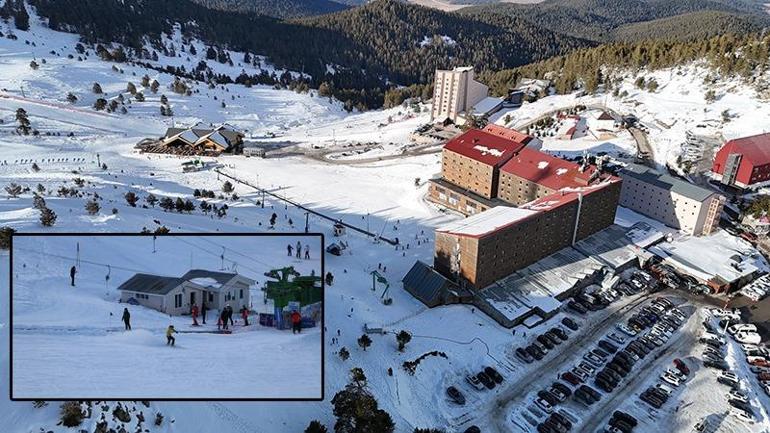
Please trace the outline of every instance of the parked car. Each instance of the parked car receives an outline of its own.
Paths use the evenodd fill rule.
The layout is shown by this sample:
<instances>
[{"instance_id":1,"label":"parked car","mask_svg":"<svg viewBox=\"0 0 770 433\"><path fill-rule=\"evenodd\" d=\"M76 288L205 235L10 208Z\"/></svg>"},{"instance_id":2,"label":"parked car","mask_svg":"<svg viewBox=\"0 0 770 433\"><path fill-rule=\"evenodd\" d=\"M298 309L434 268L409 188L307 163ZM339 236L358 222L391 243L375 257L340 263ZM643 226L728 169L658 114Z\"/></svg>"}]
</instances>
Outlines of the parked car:
<instances>
[{"instance_id":1,"label":"parked car","mask_svg":"<svg viewBox=\"0 0 770 433\"><path fill-rule=\"evenodd\" d=\"M552 388L552 389L556 389L567 396L567 397L571 396L572 392L571 389L562 383L557 381L553 383Z\"/></svg>"},{"instance_id":2,"label":"parked car","mask_svg":"<svg viewBox=\"0 0 770 433\"><path fill-rule=\"evenodd\" d=\"M494 380L490 378L487 374L482 371L477 374L477 377L482 384L488 389L490 389L490 390L495 388L495 384Z\"/></svg>"},{"instance_id":3,"label":"parked car","mask_svg":"<svg viewBox=\"0 0 770 433\"><path fill-rule=\"evenodd\" d=\"M545 412L549 414L553 412L553 406L552 406L546 401L541 398L539 398L535 400L535 405L539 408Z\"/></svg>"},{"instance_id":4,"label":"parked car","mask_svg":"<svg viewBox=\"0 0 770 433\"><path fill-rule=\"evenodd\" d=\"M472 374L466 376L466 382L468 382L471 386L477 390L483 390L485 387L483 383L481 383L481 382L477 376Z\"/></svg>"},{"instance_id":5,"label":"parked car","mask_svg":"<svg viewBox=\"0 0 770 433\"><path fill-rule=\"evenodd\" d=\"M564 341L568 340L568 336L566 332L564 330L557 327L553 327L555 328L551 328L549 332L551 333L561 340Z\"/></svg>"},{"instance_id":6,"label":"parked car","mask_svg":"<svg viewBox=\"0 0 770 433\"><path fill-rule=\"evenodd\" d=\"M481 429L478 427L474 425L472 425L465 430L464 433L481 433Z\"/></svg>"},{"instance_id":7,"label":"parked car","mask_svg":"<svg viewBox=\"0 0 770 433\"><path fill-rule=\"evenodd\" d=\"M574 331L579 329L579 324L570 318L566 317L564 318L563 318L561 322L568 328Z\"/></svg>"},{"instance_id":8,"label":"parked car","mask_svg":"<svg viewBox=\"0 0 770 433\"><path fill-rule=\"evenodd\" d=\"M617 352L618 348L613 344L606 340L601 340L598 342L598 346L604 350L608 352L613 354Z\"/></svg>"},{"instance_id":9,"label":"parked car","mask_svg":"<svg viewBox=\"0 0 770 433\"><path fill-rule=\"evenodd\" d=\"M495 383L499 384L503 382L503 377L497 370L490 366L485 366L484 371L489 377L493 379Z\"/></svg>"},{"instance_id":10,"label":"parked car","mask_svg":"<svg viewBox=\"0 0 770 433\"><path fill-rule=\"evenodd\" d=\"M576 301L572 300L567 303L567 307L575 312L579 314L586 314L588 309Z\"/></svg>"},{"instance_id":11,"label":"parked car","mask_svg":"<svg viewBox=\"0 0 770 433\"><path fill-rule=\"evenodd\" d=\"M686 364L681 359L677 358L673 360L673 362L676 367L679 371L685 375L689 376L690 372L690 371Z\"/></svg>"},{"instance_id":12,"label":"parked car","mask_svg":"<svg viewBox=\"0 0 770 433\"><path fill-rule=\"evenodd\" d=\"M563 373L562 373L560 377L564 380L571 384L576 386L583 382L584 381L570 371L567 372Z\"/></svg>"},{"instance_id":13,"label":"parked car","mask_svg":"<svg viewBox=\"0 0 770 433\"><path fill-rule=\"evenodd\" d=\"M538 360L542 360L544 356L544 355L536 346L532 345L525 347L525 351L535 359Z\"/></svg>"},{"instance_id":14,"label":"parked car","mask_svg":"<svg viewBox=\"0 0 770 433\"><path fill-rule=\"evenodd\" d=\"M466 401L464 396L458 389L453 386L451 386L446 389L446 392L450 399L459 405L464 405Z\"/></svg>"},{"instance_id":15,"label":"parked car","mask_svg":"<svg viewBox=\"0 0 770 433\"><path fill-rule=\"evenodd\" d=\"M546 390L542 390L538 391L537 396L541 399L546 401L549 405L554 406L558 404L559 402L558 398Z\"/></svg>"},{"instance_id":16,"label":"parked car","mask_svg":"<svg viewBox=\"0 0 770 433\"><path fill-rule=\"evenodd\" d=\"M536 339L538 343L539 343L549 350L553 349L555 347L553 343L544 335L538 335Z\"/></svg>"},{"instance_id":17,"label":"parked car","mask_svg":"<svg viewBox=\"0 0 770 433\"><path fill-rule=\"evenodd\" d=\"M515 350L515 354L521 361L529 364L530 363L534 362L534 357L530 354L526 352L527 351L520 347Z\"/></svg>"},{"instance_id":18,"label":"parked car","mask_svg":"<svg viewBox=\"0 0 770 433\"><path fill-rule=\"evenodd\" d=\"M617 333L612 332L614 333L610 333L607 337L611 340L618 344L623 344L626 342L626 338L617 334Z\"/></svg>"},{"instance_id":19,"label":"parked car","mask_svg":"<svg viewBox=\"0 0 770 433\"><path fill-rule=\"evenodd\" d=\"M738 378L734 373L728 372L722 372L717 378L718 382L735 388L739 386L740 382Z\"/></svg>"}]
</instances>

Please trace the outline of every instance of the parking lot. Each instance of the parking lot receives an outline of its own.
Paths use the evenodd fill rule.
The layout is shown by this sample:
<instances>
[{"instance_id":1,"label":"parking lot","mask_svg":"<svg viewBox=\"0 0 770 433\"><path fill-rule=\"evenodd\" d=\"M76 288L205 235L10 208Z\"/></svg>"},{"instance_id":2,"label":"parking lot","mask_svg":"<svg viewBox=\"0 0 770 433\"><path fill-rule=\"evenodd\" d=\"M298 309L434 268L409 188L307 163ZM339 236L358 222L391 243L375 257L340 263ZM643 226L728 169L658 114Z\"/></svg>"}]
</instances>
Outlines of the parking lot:
<instances>
[{"instance_id":1,"label":"parking lot","mask_svg":"<svg viewBox=\"0 0 770 433\"><path fill-rule=\"evenodd\" d=\"M743 296L737 296L728 303L728 308L738 308L740 311L745 321L755 324L758 328L758 332L762 337L764 341L770 341L770 297L765 298L756 303Z\"/></svg>"}]
</instances>

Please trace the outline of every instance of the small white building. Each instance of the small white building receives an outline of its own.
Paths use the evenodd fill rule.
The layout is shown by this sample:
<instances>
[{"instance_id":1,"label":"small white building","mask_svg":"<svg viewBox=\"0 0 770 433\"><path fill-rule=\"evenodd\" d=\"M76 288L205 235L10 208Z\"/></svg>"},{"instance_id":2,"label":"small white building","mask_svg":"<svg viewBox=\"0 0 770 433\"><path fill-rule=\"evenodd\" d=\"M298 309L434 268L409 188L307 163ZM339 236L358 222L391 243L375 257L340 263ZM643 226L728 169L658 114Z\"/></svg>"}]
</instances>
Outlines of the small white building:
<instances>
[{"instance_id":1,"label":"small white building","mask_svg":"<svg viewBox=\"0 0 770 433\"><path fill-rule=\"evenodd\" d=\"M189 271L181 277L170 277L139 273L134 275L117 288L121 293L121 302L145 306L170 315L178 315L189 314L193 305L201 306L204 301L209 310L218 310L229 304L236 312L244 306L250 308L250 287L254 285L255 281L235 273L220 272L196 269Z\"/></svg>"},{"instance_id":2,"label":"small white building","mask_svg":"<svg viewBox=\"0 0 770 433\"><path fill-rule=\"evenodd\" d=\"M667 174L661 173L644 166L636 164L630 164L619 174L623 180L619 205L633 210L691 235L698 236L711 233L718 227L721 211L725 201L725 197L709 189L703 188Z\"/></svg>"}]
</instances>

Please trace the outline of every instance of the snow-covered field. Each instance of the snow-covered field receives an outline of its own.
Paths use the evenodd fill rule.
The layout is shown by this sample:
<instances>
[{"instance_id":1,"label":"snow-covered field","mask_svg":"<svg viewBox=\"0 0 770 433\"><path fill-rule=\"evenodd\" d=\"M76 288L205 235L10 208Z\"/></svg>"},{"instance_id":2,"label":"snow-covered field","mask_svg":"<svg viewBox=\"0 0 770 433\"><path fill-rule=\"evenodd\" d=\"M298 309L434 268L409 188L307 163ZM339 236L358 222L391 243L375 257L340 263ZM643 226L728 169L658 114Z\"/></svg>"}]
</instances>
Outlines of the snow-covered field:
<instances>
[{"instance_id":1,"label":"snow-covered field","mask_svg":"<svg viewBox=\"0 0 770 433\"><path fill-rule=\"evenodd\" d=\"M15 237L13 279L13 395L17 398L75 398L101 400L112 398L154 399L161 398L321 398L321 324L298 337L284 330L258 326L256 316L252 315L250 326L246 327L237 310L232 334L226 335L200 332L217 330L217 310L209 311L207 325L193 327L191 317L171 316L146 307L118 303L121 294L115 289L138 272L176 278L193 269L238 273L256 281L250 296L252 311L272 312L261 291L269 270L291 266L304 275L321 274L320 237L270 236L235 237L229 236L160 237L153 243L152 236L79 236ZM298 242L311 247L311 260L286 257L286 244ZM177 342L173 348L166 346L165 332L168 325L175 325ZM124 331L121 319L124 306L130 310L132 331ZM69 268L78 262L75 288L69 285Z\"/></svg>"},{"instance_id":2,"label":"snow-covered field","mask_svg":"<svg viewBox=\"0 0 770 433\"><path fill-rule=\"evenodd\" d=\"M280 142L304 150L346 151L348 145L373 143L372 156L396 156L409 143L408 134L430 117L423 107L418 114L408 107L352 114L324 98L266 87L218 86L213 89L198 83L190 96L177 95L167 88L173 77L128 64L116 64L123 73L92 55L81 62L66 57L74 52L75 36L51 32L33 21L31 32L17 32L17 41L0 38L0 163L0 186L15 182L32 189L18 197L0 199L0 225L11 225L19 231L45 232L70 231L133 232L165 226L173 232L267 232L271 213L277 213L276 231L304 231L305 212L268 195L262 208L262 195L242 184L234 184L240 199L217 198L206 201L230 207L222 219L198 209L186 214L143 205L148 195L194 200L193 189L210 189L220 194L225 178L212 171L182 174L179 157L135 154L132 146L143 138L161 136L169 125L228 122L247 131L247 140ZM349 245L342 256L326 255L326 269L334 274L334 284L326 290L325 402L222 403L157 401L152 407L175 421L150 430L154 432L300 432L315 418L331 429L334 423L330 398L347 383L349 370L361 366L381 407L393 416L397 433L411 433L415 427L435 427L460 432L472 423L494 432L515 429L502 418L489 416L505 391L471 391L463 388L469 403L461 408L445 398L445 387L462 383L465 374L486 365L494 366L511 383L527 383L534 373L512 357L513 350L532 338L532 331L513 333L466 304L428 309L401 288L400 280L416 260L433 261L433 228L459 217L440 212L423 200L427 185L415 186L415 178L427 179L441 169L438 155L424 155L355 164L334 164L301 156L263 159L225 156L218 159L226 173L338 219L389 238L399 238L405 250L349 230L336 240L329 221L309 214L310 231L325 233L328 242L342 240ZM0 420L9 420L12 433L44 430L59 433L73 430L58 425L58 405L35 409L30 402L0 401ZM124 90L129 80L138 86L144 73L162 83L156 95L145 89L146 102L126 102L127 114L95 112L91 107L97 96L91 93L92 82L98 82L111 99ZM628 100L606 102L612 109L636 112L645 124L653 124L655 116L683 117L668 131L703 118L698 110L691 110L692 122L681 108L651 99L648 105L633 106L632 96L645 104L646 92L629 92ZM554 109L598 100L570 95L544 98L513 113L515 125ZM31 194L42 184L46 203L59 216L53 228L41 227ZM728 125L743 136L756 131L757 125L748 121L751 105L766 107L755 98L733 109L746 113ZM94 312L104 317L115 304L102 299L104 269L93 274L92 299L102 306ZM167 320L149 312L146 319L152 330L138 336L140 347L152 347L161 336L154 331ZM39 136L21 136L14 133L16 108L24 108ZM239 364L261 356L260 349L251 354L239 347L212 362ZM372 345L364 351L357 343L365 325L385 328L385 335L371 334ZM666 154L666 133L650 128L650 139L657 149L656 159ZM0 308L0 348L10 339L8 311ZM412 376L401 365L434 350L447 356L426 356ZM398 352L394 332L407 329L414 336L403 352ZM160 94L168 96L175 118L159 116ZM83 205L97 193L102 209L95 215L87 215ZM181 353L203 343L190 334L180 336ZM382 285L372 286L371 272L378 269L389 281L388 293ZM676 93L676 84L665 86L660 77L661 89L650 98ZM55 192L62 186L77 189L81 196L61 197ZM138 207L128 206L123 196L129 190L141 198ZM261 330L228 337L249 339L273 333ZM620 212L620 221L629 224L640 217L630 212ZM630 137L619 137L618 149L633 150ZM556 147L558 143L546 141L545 149L567 152L583 150ZM709 112L719 114L727 95L709 107ZM0 369L8 371L8 353L0 354ZM64 98L70 90L80 99L69 105ZM644 424L641 433L658 431L659 425ZM605 143L570 142L590 149ZM346 361L337 356L343 346L351 353ZM8 395L7 380L1 380L0 395ZM691 90L692 104L697 107L699 91ZM10 271L3 265L0 280L7 281ZM8 299L7 284L2 284L0 299ZM189 256L181 257L179 265L189 267ZM34 57L40 67L35 71L28 66ZM382 297L393 298L393 305L383 305ZM692 89L696 80L681 79ZM161 56L157 64L173 63ZM52 299L61 299L62 293L51 293ZM612 104L627 104L633 111ZM109 341L119 336L99 336Z\"/></svg>"}]
</instances>

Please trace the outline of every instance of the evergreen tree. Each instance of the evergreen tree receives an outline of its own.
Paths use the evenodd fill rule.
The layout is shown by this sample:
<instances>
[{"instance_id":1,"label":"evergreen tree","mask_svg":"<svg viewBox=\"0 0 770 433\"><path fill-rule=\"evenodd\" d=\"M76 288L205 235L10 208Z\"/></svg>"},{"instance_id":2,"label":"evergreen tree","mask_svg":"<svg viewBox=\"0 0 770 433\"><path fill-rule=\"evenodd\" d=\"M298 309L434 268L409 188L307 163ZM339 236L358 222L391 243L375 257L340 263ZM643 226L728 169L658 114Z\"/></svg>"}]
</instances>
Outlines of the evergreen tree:
<instances>
[{"instance_id":1,"label":"evergreen tree","mask_svg":"<svg viewBox=\"0 0 770 433\"><path fill-rule=\"evenodd\" d=\"M181 197L177 197L175 202L175 206L174 207L176 211L180 213L184 211L185 211L186 207L185 206L185 202Z\"/></svg>"},{"instance_id":2,"label":"evergreen tree","mask_svg":"<svg viewBox=\"0 0 770 433\"><path fill-rule=\"evenodd\" d=\"M98 111L104 110L107 106L107 102L106 99L102 98L97 98L93 105L93 108Z\"/></svg>"},{"instance_id":3,"label":"evergreen tree","mask_svg":"<svg viewBox=\"0 0 770 433\"><path fill-rule=\"evenodd\" d=\"M50 227L54 225L56 221L57 217L56 213L47 207L40 210L40 222L43 226Z\"/></svg>"},{"instance_id":4,"label":"evergreen tree","mask_svg":"<svg viewBox=\"0 0 770 433\"><path fill-rule=\"evenodd\" d=\"M346 387L335 394L331 402L333 406L333 412L337 419L334 426L335 433L393 433L395 424L389 414L380 408L377 401L368 389L366 376L360 368L352 368L350 381Z\"/></svg>"},{"instance_id":5,"label":"evergreen tree","mask_svg":"<svg viewBox=\"0 0 770 433\"><path fill-rule=\"evenodd\" d=\"M66 97L66 99L69 103L74 104L78 99L76 95L71 92L69 92Z\"/></svg>"},{"instance_id":6,"label":"evergreen tree","mask_svg":"<svg viewBox=\"0 0 770 433\"><path fill-rule=\"evenodd\" d=\"M339 350L338 354L342 361L345 361L350 358L350 354L347 348L345 347L343 347Z\"/></svg>"},{"instance_id":7,"label":"evergreen tree","mask_svg":"<svg viewBox=\"0 0 770 433\"><path fill-rule=\"evenodd\" d=\"M128 82L126 91L127 90L131 95L135 95L137 93L137 89L135 85L131 82Z\"/></svg>"},{"instance_id":8,"label":"evergreen tree","mask_svg":"<svg viewBox=\"0 0 770 433\"><path fill-rule=\"evenodd\" d=\"M31 128L29 119L26 111L22 108L18 108L16 111L15 117L18 124L16 131L24 135L29 135Z\"/></svg>"},{"instance_id":9,"label":"evergreen tree","mask_svg":"<svg viewBox=\"0 0 770 433\"><path fill-rule=\"evenodd\" d=\"M222 191L227 194L233 192L234 188L231 182L229 181L225 181L222 188Z\"/></svg>"},{"instance_id":10,"label":"evergreen tree","mask_svg":"<svg viewBox=\"0 0 770 433\"><path fill-rule=\"evenodd\" d=\"M23 190L22 186L14 182L13 182L8 185L5 188L6 193L11 197L14 198L18 197L22 192Z\"/></svg>"},{"instance_id":11,"label":"evergreen tree","mask_svg":"<svg viewBox=\"0 0 770 433\"><path fill-rule=\"evenodd\" d=\"M362 334L362 336L358 338L357 342L360 347L365 351L372 343L372 341L370 337L366 334Z\"/></svg>"},{"instance_id":12,"label":"evergreen tree","mask_svg":"<svg viewBox=\"0 0 770 433\"><path fill-rule=\"evenodd\" d=\"M160 201L159 206L166 211L169 211L174 209L175 205L174 201L171 198L167 197L163 197Z\"/></svg>"},{"instance_id":13,"label":"evergreen tree","mask_svg":"<svg viewBox=\"0 0 770 433\"><path fill-rule=\"evenodd\" d=\"M145 199L145 200L151 207L155 207L155 205L158 201L157 197L154 194L150 193Z\"/></svg>"},{"instance_id":14,"label":"evergreen tree","mask_svg":"<svg viewBox=\"0 0 770 433\"><path fill-rule=\"evenodd\" d=\"M100 206L97 200L93 199L86 202L85 207L86 210L89 215L96 215L99 211L101 207Z\"/></svg>"},{"instance_id":15,"label":"evergreen tree","mask_svg":"<svg viewBox=\"0 0 770 433\"><path fill-rule=\"evenodd\" d=\"M94 82L92 88L92 92L96 94L102 94L103 92L101 87L99 83L98 82Z\"/></svg>"},{"instance_id":16,"label":"evergreen tree","mask_svg":"<svg viewBox=\"0 0 770 433\"><path fill-rule=\"evenodd\" d=\"M305 429L304 433L327 433L328 431L326 427L318 421L314 420L309 423L309 424L307 428Z\"/></svg>"},{"instance_id":17,"label":"evergreen tree","mask_svg":"<svg viewBox=\"0 0 770 433\"><path fill-rule=\"evenodd\" d=\"M139 198L134 192L128 191L124 196L125 199L129 206L134 207L136 207L136 203L138 202Z\"/></svg>"},{"instance_id":18,"label":"evergreen tree","mask_svg":"<svg viewBox=\"0 0 770 433\"><path fill-rule=\"evenodd\" d=\"M396 333L396 338L398 345L398 349L399 351L403 351L406 345L411 341L412 335L408 332L404 330L401 330L397 335Z\"/></svg>"},{"instance_id":19,"label":"evergreen tree","mask_svg":"<svg viewBox=\"0 0 770 433\"><path fill-rule=\"evenodd\" d=\"M5 227L0 228L0 250L7 250L10 248L11 238L12 234L16 232L14 228L7 226L3 226Z\"/></svg>"}]
</instances>

